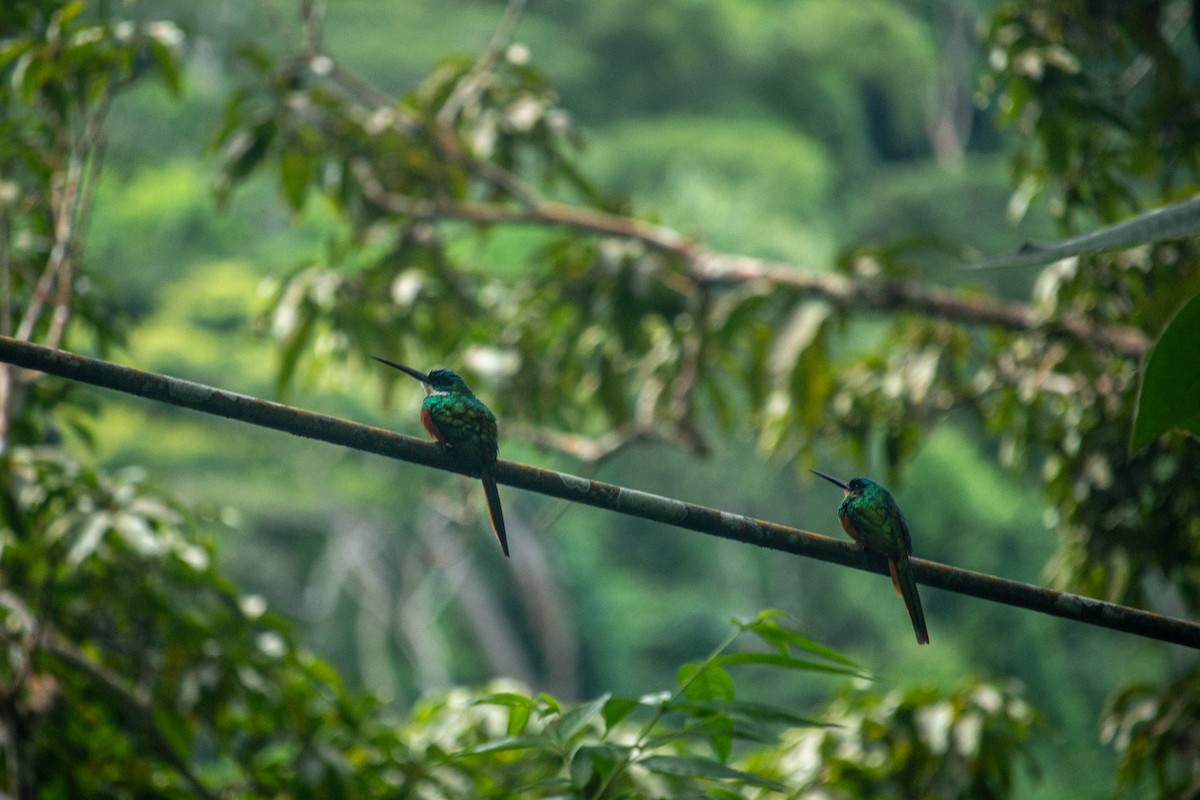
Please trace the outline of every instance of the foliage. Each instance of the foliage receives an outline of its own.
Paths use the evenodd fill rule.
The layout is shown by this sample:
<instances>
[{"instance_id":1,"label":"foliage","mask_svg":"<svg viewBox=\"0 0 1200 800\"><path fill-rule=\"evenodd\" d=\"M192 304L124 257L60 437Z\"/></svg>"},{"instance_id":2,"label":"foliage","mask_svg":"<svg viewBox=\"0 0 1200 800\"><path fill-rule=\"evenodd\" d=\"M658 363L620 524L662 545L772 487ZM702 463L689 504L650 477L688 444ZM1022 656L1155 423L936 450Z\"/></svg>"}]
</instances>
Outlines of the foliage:
<instances>
[{"instance_id":1,"label":"foliage","mask_svg":"<svg viewBox=\"0 0 1200 800\"><path fill-rule=\"evenodd\" d=\"M1108 221L1141 207L1130 180L1153 177L1160 197L1168 201L1200 177L1191 140L1197 128L1195 104L1181 100L1188 92L1179 31L1170 21L1184 4L1166 4L1143 16L1100 5L1086 10L1068 2L999 6L988 32L995 70L990 79L1004 90L1005 116L1029 136L1015 161L1022 204L1047 188L1054 191L1051 209L1067 223L1085 212ZM1194 544L1200 512L1200 456L1193 441L1163 436L1130 456L1119 445L1128 438L1134 409L1136 365L1050 351L1037 357L1068 379L1059 398L1044 389L1032 392L1027 410L1048 403L1050 416L1011 408L995 421L1009 429L1021 430L1044 451L1043 474L1065 536L1056 569L1060 577L1092 592L1143 599L1141 582L1158 573L1172 581L1193 609L1200 601ZM1035 292L1071 313L1136 324L1148 331L1160 331L1183 298L1200 288L1193 242L1164 242L1126 253L1092 255L1046 268ZM1140 490L1147 484L1157 486L1151 495ZM1119 86L1115 94L1101 87Z\"/></svg>"},{"instance_id":2,"label":"foliage","mask_svg":"<svg viewBox=\"0 0 1200 800\"><path fill-rule=\"evenodd\" d=\"M1167 798L1191 798L1200 793L1200 777L1196 765L1200 755L1200 745L1196 738L1196 721L1200 715L1200 674L1193 668L1164 686L1134 684L1123 689L1112 699L1103 724L1102 736L1117 752L1120 758L1118 796L1141 797L1152 791L1153 796Z\"/></svg>"},{"instance_id":3,"label":"foliage","mask_svg":"<svg viewBox=\"0 0 1200 800\"><path fill-rule=\"evenodd\" d=\"M958 798L1001 798L1015 796L1020 785L1018 769L1035 717L1017 687L978 681L946 695L925 687L883 693L848 691L828 709L829 727L789 730L782 748L750 760L768 776L784 770L799 788L796 798L917 797Z\"/></svg>"},{"instance_id":4,"label":"foliage","mask_svg":"<svg viewBox=\"0 0 1200 800\"><path fill-rule=\"evenodd\" d=\"M878 159L906 158L927 148L922 133L928 84L936 68L935 44L928 27L909 6L885 2L861 2L849 7L809 0L790 3L670 0L649 4L623 0L602 6L578 1L550 5L540 12L569 32L583 55L563 66L556 39L535 30L529 35L534 52L562 84L564 97L590 127L656 117L666 113L711 119L752 114L780 122L822 143L833 154L845 178L866 179L868 167ZM632 69L613 69L616 64L637 65Z\"/></svg>"},{"instance_id":5,"label":"foliage","mask_svg":"<svg viewBox=\"0 0 1200 800\"><path fill-rule=\"evenodd\" d=\"M1195 30L1186 26L1189 4L1176 0L1138 9L1120 4L1092 4L1076 0L1039 0L1031 3L1001 2L990 19L987 40L994 69L983 88L998 87L1004 94L1002 117L1019 128L1021 136L1014 166L1020 183L1018 198L1022 206L1042 191L1052 191L1055 211L1066 219L1093 218L1115 221L1142 207L1136 180L1143 179L1163 198L1186 192L1200 174L1200 135L1195 124Z\"/></svg>"},{"instance_id":6,"label":"foliage","mask_svg":"<svg viewBox=\"0 0 1200 800\"><path fill-rule=\"evenodd\" d=\"M73 279L82 268L78 261L81 237L89 219L95 187L103 159L103 124L113 99L145 76L155 75L174 91L180 89L179 32L171 23L117 24L103 16L85 13L86 3L22 3L10 19L27 23L2 32L0 52L0 176L0 259L4 272L5 291L0 300L0 333L43 339L55 345L61 342L72 314L102 346L117 333L109 300L90 291L88 283ZM5 391L0 403L7 408L9 399Z\"/></svg>"},{"instance_id":7,"label":"foliage","mask_svg":"<svg viewBox=\"0 0 1200 800\"><path fill-rule=\"evenodd\" d=\"M606 695L568 709L547 694L531 697L512 692L497 692L470 699L472 704L503 708L505 719L499 723L491 713L490 733L475 731L457 741L467 748L453 757L466 764L483 755L496 761L480 774L501 785L476 790L483 796L506 796L518 786L537 786L539 791L561 790L579 797L654 796L687 796L703 787L714 796L741 797L751 788L785 792L785 784L730 764L736 743L768 748L784 727L823 724L774 704L736 698L732 672L747 668L852 675L859 670L851 661L783 625L774 613L765 612L754 620L738 624L735 632L702 661L681 666L675 691L629 698ZM766 651L733 649L734 642L748 634L770 648ZM424 720L429 712L418 710L417 717ZM446 711L439 703L432 708L439 713ZM456 715L453 725L463 724Z\"/></svg>"},{"instance_id":8,"label":"foliage","mask_svg":"<svg viewBox=\"0 0 1200 800\"><path fill-rule=\"evenodd\" d=\"M122 797L144 793L165 797L214 797L228 790L243 796L324 796L350 782L364 788L385 786L383 770L348 770L354 758L381 758L371 745L372 727L363 727L374 704L348 695L331 669L297 648L289 625L256 597L240 595L215 569L212 549L193 543L199 520L147 488L142 476L99 474L53 448L19 448L6 459L3 614L8 660L4 674L5 726L21 734L8 739L3 782L15 796L64 797Z\"/></svg>"},{"instance_id":9,"label":"foliage","mask_svg":"<svg viewBox=\"0 0 1200 800\"><path fill-rule=\"evenodd\" d=\"M1183 428L1200 437L1200 378L1192 368L1195 354L1195 345L1200 339L1200 294L1185 304L1166 327L1146 360L1141 381L1131 443L1131 447L1136 450L1174 428Z\"/></svg>"},{"instance_id":10,"label":"foliage","mask_svg":"<svg viewBox=\"0 0 1200 800\"><path fill-rule=\"evenodd\" d=\"M1087 219L1111 221L1194 192L1199 176L1195 5L1173 1L1137 9L1119 4L1091 4L1065 0L1042 0L1034 3L1003 3L993 15L987 35L994 70L987 81L1003 91L1002 113L1023 135L1014 165L1019 187L1015 199L1018 211L1038 195L1049 194L1049 209L1070 228ZM1047 453L1042 469L1065 536L1055 566L1060 577L1088 590L1148 599L1139 588L1159 575L1169 580L1188 610L1200 609L1200 492L1200 450L1194 437L1158 433L1188 416L1181 407L1149 428L1138 421L1137 440L1146 446L1131 455L1125 448L1134 416L1133 366L1110 364L1091 372L1091 387L1054 403L1064 425L1027 427ZM1040 288L1061 306L1102 319L1127 321L1153 332L1162 331L1182 300L1200 290L1197 247L1194 239L1162 242L1129 252L1085 256L1044 271ZM1158 797L1182 796L1195 788L1197 769L1191 737L1169 735L1174 730L1195 730L1198 723L1195 681L1184 677L1156 702L1149 687L1133 687L1118 695L1108 725L1121 756L1125 784L1152 773ZM1155 376L1161 366L1152 355L1143 380L1144 404L1169 406L1174 391ZM1168 331L1163 348L1170 359L1180 331ZM1194 352L1194 332L1184 350Z\"/></svg>"},{"instance_id":11,"label":"foliage","mask_svg":"<svg viewBox=\"0 0 1200 800\"><path fill-rule=\"evenodd\" d=\"M476 694L459 690L424 701L407 722L392 721L374 702L350 694L327 666L296 647L290 626L255 596L241 596L215 569L212 549L193 545L184 531L197 525L183 510L148 490L140 476L97 474L52 449L22 449L10 457L4 549L6 587L0 597L9 660L3 675L5 725L20 734L9 741L10 755L0 773L15 795L116 797L144 793L162 797L368 796L505 797L517 792L540 796L566 791L581 797L684 796L705 785L714 796L740 797L755 789L781 793L792 781L781 757L768 754L782 731L821 723L774 704L736 697L733 673L749 669L839 675L859 674L853 662L792 630L769 612L740 625L707 659L681 667L674 692L625 699L607 695L570 707L547 695L529 696L513 688ZM992 761L1011 770L1020 738L987 735ZM744 765L733 758L735 744L750 744L779 778L764 777L753 757ZM748 635L767 649L732 647Z\"/></svg>"},{"instance_id":12,"label":"foliage","mask_svg":"<svg viewBox=\"0 0 1200 800\"><path fill-rule=\"evenodd\" d=\"M930 311L924 248L870 243L845 253L836 276L774 263L775 275L710 270L723 254L668 230L593 184L568 107L520 44L442 61L419 88L396 99L361 82L323 44L315 16L292 54L260 41L242 48L242 80L215 135L222 201L257 172L269 171L291 213L333 215L323 248L278 282L271 320L282 354L279 389L293 385L302 359L336 369L374 352L424 364L451 357L481 382L504 416L579 434L636 438L651 431L703 453L712 434L756 435L764 453L799 461L828 446L901 471L932 427L956 411L987 428L1007 465L1037 464L1064 544L1055 565L1061 580L1095 593L1146 600L1165 577L1190 609L1198 607L1200 457L1193 441L1168 435L1126 455L1137 357L1064 332L1076 322L1155 333L1197 288L1195 243L1169 242L1047 269L1028 307L1045 326L1031 331ZM2 609L8 638L0 710L14 738L4 776L13 795L27 796L35 778L48 795L358 795L505 796L530 789L750 796L820 776L816 791L1011 795L1028 712L1009 688L974 684L955 692L848 693L812 728L806 716L746 696L741 668L846 667L801 639L768 617L745 626L777 649L724 651L682 669L672 695L569 704L512 690L433 697L408 721L389 720L374 702L347 693L334 672L299 649L289 625L241 595L211 566L213 551L194 544L195 521L133 477L93 471L55 448L58 427L82 425L70 390L6 368L0 381L6 450ZM778 101L782 115L824 146L796 146L795 163L767 161L795 139L768 122L741 126L747 160L770 172L790 214L818 209L833 173L822 151L901 157L920 150L920 103L935 54L907 8L875 1L848 11L819 1L789 4L791 24L778 25L775 4L632 3L605 28L593 3L579 23L598 44L663 65L661 85L641 87L646 108L692 114L718 104L746 110ZM152 74L177 92L182 74L175 26L108 19L109 4L17 2L0 22L3 296L2 331L77 347L118 338L117 315L81 258L103 151L102 124L113 97ZM1122 217L1194 189L1196 132L1178 3L1157 4L1145 16L1066 0L1000 6L989 27L994 89L1022 140L1015 210L1049 194L1051 212L1071 226ZM1138 688L1113 706L1127 775L1167 774L1161 794L1187 786L1194 687L1181 681L1175 703ZM676 129L677 146L705 156L731 182L747 172L729 141L699 141ZM734 73L757 80L761 93L721 97ZM724 24L755 47L722 54ZM802 728L783 733L792 750L773 746L779 723ZM844 46L867 35L888 47ZM989 300L956 287L955 301ZM848 287L844 300L812 287ZM788 182L813 179L786 198ZM1183 732L1151 742L1150 730ZM709 140L738 128L713 125Z\"/></svg>"}]
</instances>

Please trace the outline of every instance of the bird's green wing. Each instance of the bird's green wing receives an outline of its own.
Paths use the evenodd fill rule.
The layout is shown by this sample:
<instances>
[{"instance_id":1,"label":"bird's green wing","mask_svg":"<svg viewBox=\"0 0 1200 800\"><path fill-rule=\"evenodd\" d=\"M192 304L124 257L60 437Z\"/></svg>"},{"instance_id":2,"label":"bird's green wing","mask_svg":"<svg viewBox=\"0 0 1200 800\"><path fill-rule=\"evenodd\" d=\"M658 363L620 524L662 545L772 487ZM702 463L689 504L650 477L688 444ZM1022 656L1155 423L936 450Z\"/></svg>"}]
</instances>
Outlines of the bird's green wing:
<instances>
[{"instance_id":1,"label":"bird's green wing","mask_svg":"<svg viewBox=\"0 0 1200 800\"><path fill-rule=\"evenodd\" d=\"M856 503L847 509L847 513L853 526L864 538L868 546L885 553L897 553L901 551L907 554L912 552L911 537L902 513L890 494L884 493L877 503Z\"/></svg>"}]
</instances>

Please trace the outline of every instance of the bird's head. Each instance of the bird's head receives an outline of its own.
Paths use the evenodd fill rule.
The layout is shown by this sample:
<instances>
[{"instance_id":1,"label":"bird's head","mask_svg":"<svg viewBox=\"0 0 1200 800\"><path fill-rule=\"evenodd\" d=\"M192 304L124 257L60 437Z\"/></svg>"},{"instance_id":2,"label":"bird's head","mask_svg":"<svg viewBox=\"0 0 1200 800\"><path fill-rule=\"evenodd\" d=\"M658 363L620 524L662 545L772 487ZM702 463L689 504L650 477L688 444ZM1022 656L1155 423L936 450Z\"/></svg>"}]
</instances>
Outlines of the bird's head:
<instances>
[{"instance_id":1,"label":"bird's head","mask_svg":"<svg viewBox=\"0 0 1200 800\"><path fill-rule=\"evenodd\" d=\"M450 393L473 394L462 377L454 371L443 368L437 368L428 373L426 384L434 391L441 393Z\"/></svg>"},{"instance_id":2,"label":"bird's head","mask_svg":"<svg viewBox=\"0 0 1200 800\"><path fill-rule=\"evenodd\" d=\"M864 477L855 478L847 482L822 472L815 470L810 471L842 489L848 497L858 496L864 493L874 483L871 479Z\"/></svg>"},{"instance_id":3,"label":"bird's head","mask_svg":"<svg viewBox=\"0 0 1200 800\"><path fill-rule=\"evenodd\" d=\"M427 393L461 393L471 395L471 391L464 380L454 371L442 368L434 369L427 374L407 366L376 356L370 356L374 359L403 372L423 383Z\"/></svg>"}]
</instances>

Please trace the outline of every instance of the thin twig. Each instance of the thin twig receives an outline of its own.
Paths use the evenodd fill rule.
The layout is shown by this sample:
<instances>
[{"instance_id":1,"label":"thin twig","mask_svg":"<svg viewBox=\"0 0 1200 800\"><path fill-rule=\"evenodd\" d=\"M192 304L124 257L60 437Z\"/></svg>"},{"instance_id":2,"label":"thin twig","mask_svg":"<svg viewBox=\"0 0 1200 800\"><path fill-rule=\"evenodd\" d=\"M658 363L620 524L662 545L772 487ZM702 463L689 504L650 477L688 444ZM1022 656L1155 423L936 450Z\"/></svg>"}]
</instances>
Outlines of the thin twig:
<instances>
[{"instance_id":1,"label":"thin twig","mask_svg":"<svg viewBox=\"0 0 1200 800\"><path fill-rule=\"evenodd\" d=\"M457 84L439 111L437 117L437 122L440 127L449 129L460 111L471 99L482 91L485 77L491 72L497 62L508 48L525 5L525 0L509 0L504 13L488 47L467 73Z\"/></svg>"},{"instance_id":2,"label":"thin twig","mask_svg":"<svg viewBox=\"0 0 1200 800\"><path fill-rule=\"evenodd\" d=\"M0 361L98 386L223 417L460 474L472 475L474 471L435 443L184 380L35 345L8 337L0 337ZM744 543L885 575L889 575L885 558L851 544L808 531L577 476L502 460L495 472L498 483ZM1200 649L1200 623L915 558L911 562L916 579L929 586L1084 623Z\"/></svg>"}]
</instances>

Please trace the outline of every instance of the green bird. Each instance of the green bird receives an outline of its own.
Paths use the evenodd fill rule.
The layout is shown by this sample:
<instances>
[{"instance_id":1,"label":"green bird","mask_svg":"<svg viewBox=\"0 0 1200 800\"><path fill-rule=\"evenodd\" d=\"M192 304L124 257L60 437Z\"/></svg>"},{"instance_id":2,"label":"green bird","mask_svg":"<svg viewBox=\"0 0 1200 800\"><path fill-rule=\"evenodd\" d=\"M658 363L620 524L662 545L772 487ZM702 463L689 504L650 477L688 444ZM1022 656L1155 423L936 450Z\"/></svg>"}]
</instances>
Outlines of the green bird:
<instances>
[{"instance_id":1,"label":"green bird","mask_svg":"<svg viewBox=\"0 0 1200 800\"><path fill-rule=\"evenodd\" d=\"M421 421L428 432L440 443L466 462L479 468L492 526L505 556L509 556L504 520L494 470L498 456L497 420L490 409L476 397L461 376L448 369L434 369L427 374L383 358L371 356L376 360L403 372L423 383L426 393L421 410Z\"/></svg>"},{"instance_id":2,"label":"green bird","mask_svg":"<svg viewBox=\"0 0 1200 800\"><path fill-rule=\"evenodd\" d=\"M819 471L811 470L817 475L842 488L846 495L838 507L837 516L844 530L861 546L886 556L895 592L903 598L912 622L918 644L929 644L929 637L917 585L909 564L909 556L912 551L911 536L902 512L889 492L881 485L866 477L854 478L848 483Z\"/></svg>"}]
</instances>

